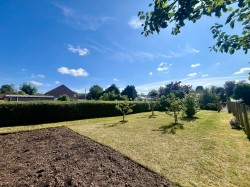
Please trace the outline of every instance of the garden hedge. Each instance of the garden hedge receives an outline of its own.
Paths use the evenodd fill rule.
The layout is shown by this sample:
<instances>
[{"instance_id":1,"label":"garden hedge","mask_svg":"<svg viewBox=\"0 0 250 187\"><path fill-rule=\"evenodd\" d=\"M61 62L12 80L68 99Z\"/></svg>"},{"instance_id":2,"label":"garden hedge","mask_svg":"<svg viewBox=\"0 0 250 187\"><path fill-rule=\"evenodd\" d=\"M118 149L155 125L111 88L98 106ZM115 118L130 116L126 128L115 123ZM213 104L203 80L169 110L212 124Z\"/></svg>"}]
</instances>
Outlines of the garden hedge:
<instances>
[{"instance_id":1,"label":"garden hedge","mask_svg":"<svg viewBox=\"0 0 250 187\"><path fill-rule=\"evenodd\" d=\"M4 102L0 103L0 127L9 126L27 125L66 121L82 119L94 118L103 117L108 117L122 115L115 107L118 102L95 102L97 101L89 102L59 102L61 101L43 102L34 101L30 102ZM144 102L133 102L133 104L137 104L133 108L133 113L138 113L148 111L148 104Z\"/></svg>"}]
</instances>

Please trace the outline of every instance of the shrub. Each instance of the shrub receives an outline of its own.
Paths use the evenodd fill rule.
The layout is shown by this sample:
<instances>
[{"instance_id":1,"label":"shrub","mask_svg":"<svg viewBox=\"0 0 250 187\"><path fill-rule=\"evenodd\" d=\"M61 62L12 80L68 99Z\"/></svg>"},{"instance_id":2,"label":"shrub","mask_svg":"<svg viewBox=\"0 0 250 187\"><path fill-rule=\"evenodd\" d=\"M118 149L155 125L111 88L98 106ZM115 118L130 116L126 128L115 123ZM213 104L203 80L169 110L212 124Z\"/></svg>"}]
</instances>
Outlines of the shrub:
<instances>
[{"instance_id":1,"label":"shrub","mask_svg":"<svg viewBox=\"0 0 250 187\"><path fill-rule=\"evenodd\" d=\"M70 97L68 95L64 94L62 96L61 94L58 98L59 101L70 101Z\"/></svg>"},{"instance_id":2,"label":"shrub","mask_svg":"<svg viewBox=\"0 0 250 187\"><path fill-rule=\"evenodd\" d=\"M183 103L184 101L184 106L183 110L184 114L188 117L192 117L197 113L198 107L196 99L194 95L190 94L186 94Z\"/></svg>"}]
</instances>

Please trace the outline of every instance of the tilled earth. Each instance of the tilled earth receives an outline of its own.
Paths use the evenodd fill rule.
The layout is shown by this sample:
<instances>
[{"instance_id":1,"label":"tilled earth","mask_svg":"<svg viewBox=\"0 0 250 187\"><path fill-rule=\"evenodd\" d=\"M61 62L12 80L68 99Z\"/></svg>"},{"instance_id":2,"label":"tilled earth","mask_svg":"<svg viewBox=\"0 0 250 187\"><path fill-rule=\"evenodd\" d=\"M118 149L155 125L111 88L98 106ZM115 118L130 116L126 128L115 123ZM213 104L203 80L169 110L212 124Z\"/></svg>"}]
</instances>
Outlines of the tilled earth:
<instances>
[{"instance_id":1,"label":"tilled earth","mask_svg":"<svg viewBox=\"0 0 250 187\"><path fill-rule=\"evenodd\" d=\"M0 186L61 186L136 186L171 186L171 183L166 179L150 171L144 167L136 163L110 148L97 143L76 133L65 127L54 128L25 132L0 135Z\"/></svg>"}]
</instances>

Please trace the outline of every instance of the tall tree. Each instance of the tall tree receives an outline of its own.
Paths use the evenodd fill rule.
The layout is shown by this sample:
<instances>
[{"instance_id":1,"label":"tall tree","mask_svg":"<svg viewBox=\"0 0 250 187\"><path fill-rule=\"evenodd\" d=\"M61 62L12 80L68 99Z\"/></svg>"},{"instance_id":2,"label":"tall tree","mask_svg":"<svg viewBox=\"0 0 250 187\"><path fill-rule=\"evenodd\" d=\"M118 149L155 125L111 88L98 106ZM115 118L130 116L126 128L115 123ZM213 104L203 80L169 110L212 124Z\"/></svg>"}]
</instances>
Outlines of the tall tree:
<instances>
[{"instance_id":1,"label":"tall tree","mask_svg":"<svg viewBox=\"0 0 250 187\"><path fill-rule=\"evenodd\" d=\"M159 33L161 29L164 29L172 25L172 34L176 35L180 33L180 29L185 26L185 21L191 21L194 23L204 16L215 16L219 18L224 14L229 13L226 21L223 25L229 25L233 29L236 21L237 23L242 25L242 29L241 34L235 34L231 35L228 33L222 31L223 24L216 23L211 29L213 36L217 41L213 47L211 47L211 50L233 54L237 50L243 50L246 54L250 48L250 12L249 10L250 4L249 0L216 0L218 1L210 0L153 0L153 3L148 6L153 6L153 11L147 12L140 11L138 14L139 18L144 21L143 27L145 31L141 32L146 36L155 32Z\"/></svg>"},{"instance_id":2,"label":"tall tree","mask_svg":"<svg viewBox=\"0 0 250 187\"><path fill-rule=\"evenodd\" d=\"M196 88L196 92L198 92L199 93L204 91L204 90L203 86L197 86Z\"/></svg>"},{"instance_id":3,"label":"tall tree","mask_svg":"<svg viewBox=\"0 0 250 187\"><path fill-rule=\"evenodd\" d=\"M0 93L3 94L14 94L16 91L13 84L4 84L6 85L2 85L0 89Z\"/></svg>"},{"instance_id":4,"label":"tall tree","mask_svg":"<svg viewBox=\"0 0 250 187\"><path fill-rule=\"evenodd\" d=\"M158 95L158 91L154 89L152 90L150 90L147 96L152 98L156 98Z\"/></svg>"},{"instance_id":5,"label":"tall tree","mask_svg":"<svg viewBox=\"0 0 250 187\"><path fill-rule=\"evenodd\" d=\"M234 89L233 92L233 98L236 99L242 99L242 100L245 104L250 105L250 84L245 83L243 84L237 84Z\"/></svg>"},{"instance_id":6,"label":"tall tree","mask_svg":"<svg viewBox=\"0 0 250 187\"><path fill-rule=\"evenodd\" d=\"M113 92L115 94L119 95L120 93L120 91L118 87L114 84L113 84L106 89L105 90L104 92L106 93Z\"/></svg>"},{"instance_id":7,"label":"tall tree","mask_svg":"<svg viewBox=\"0 0 250 187\"><path fill-rule=\"evenodd\" d=\"M93 99L98 100L99 99L103 92L103 88L98 85L95 85L91 87L88 94L87 95L87 99Z\"/></svg>"},{"instance_id":8,"label":"tall tree","mask_svg":"<svg viewBox=\"0 0 250 187\"><path fill-rule=\"evenodd\" d=\"M125 89L121 92L121 95L123 95L127 96L130 100L134 100L137 96L138 95L134 85L127 85Z\"/></svg>"},{"instance_id":9,"label":"tall tree","mask_svg":"<svg viewBox=\"0 0 250 187\"><path fill-rule=\"evenodd\" d=\"M226 81L224 85L224 90L226 95L229 100L230 98L233 94L234 87L236 86L236 82L234 81Z\"/></svg>"},{"instance_id":10,"label":"tall tree","mask_svg":"<svg viewBox=\"0 0 250 187\"><path fill-rule=\"evenodd\" d=\"M177 82L172 82L168 84L165 85L165 87L160 87L159 92L159 96L165 95L166 96L171 93L174 93L176 97L179 97L180 99L184 98L185 94L187 94L191 91L192 87L193 86L185 85L181 85L181 81L175 81Z\"/></svg>"},{"instance_id":11,"label":"tall tree","mask_svg":"<svg viewBox=\"0 0 250 187\"><path fill-rule=\"evenodd\" d=\"M20 87L19 89L25 93L29 95L32 95L37 94L37 88L33 86L32 85L27 83L23 83Z\"/></svg>"}]
</instances>

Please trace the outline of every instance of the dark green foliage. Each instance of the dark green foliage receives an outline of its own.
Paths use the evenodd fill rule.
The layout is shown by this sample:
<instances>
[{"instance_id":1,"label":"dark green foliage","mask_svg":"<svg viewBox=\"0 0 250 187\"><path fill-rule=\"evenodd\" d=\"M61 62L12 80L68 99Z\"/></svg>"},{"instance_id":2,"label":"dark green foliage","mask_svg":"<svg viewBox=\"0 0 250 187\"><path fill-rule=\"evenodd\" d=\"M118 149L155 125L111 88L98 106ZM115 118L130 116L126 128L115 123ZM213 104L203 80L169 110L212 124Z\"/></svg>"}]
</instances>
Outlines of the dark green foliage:
<instances>
[{"instance_id":1,"label":"dark green foliage","mask_svg":"<svg viewBox=\"0 0 250 187\"><path fill-rule=\"evenodd\" d=\"M228 98L229 99L233 94L234 87L236 86L236 82L234 81L226 81L224 85L224 89L225 93Z\"/></svg>"},{"instance_id":2,"label":"dark green foliage","mask_svg":"<svg viewBox=\"0 0 250 187\"><path fill-rule=\"evenodd\" d=\"M57 100L60 101L70 101L70 97L68 95L64 94L62 95L60 95Z\"/></svg>"},{"instance_id":3,"label":"dark green foliage","mask_svg":"<svg viewBox=\"0 0 250 187\"><path fill-rule=\"evenodd\" d=\"M204 90L203 86L197 86L196 88L196 92L200 93L204 91Z\"/></svg>"},{"instance_id":4,"label":"dark green foliage","mask_svg":"<svg viewBox=\"0 0 250 187\"><path fill-rule=\"evenodd\" d=\"M244 83L246 84L237 84L234 89L233 94L233 98L238 100L241 99L242 99L243 103L247 104L245 105L250 105L250 84Z\"/></svg>"},{"instance_id":5,"label":"dark green foliage","mask_svg":"<svg viewBox=\"0 0 250 187\"><path fill-rule=\"evenodd\" d=\"M148 94L146 95L151 98L155 98L158 97L158 91L154 89L152 90L150 90Z\"/></svg>"},{"instance_id":6,"label":"dark green foliage","mask_svg":"<svg viewBox=\"0 0 250 187\"><path fill-rule=\"evenodd\" d=\"M129 100L134 100L137 96L138 95L134 85L127 85L125 89L121 92L121 95L127 96Z\"/></svg>"},{"instance_id":7,"label":"dark green foliage","mask_svg":"<svg viewBox=\"0 0 250 187\"><path fill-rule=\"evenodd\" d=\"M0 127L7 126L25 125L46 123L66 121L93 118L115 116L119 116L120 112L115 109L117 102L60 102L51 101L53 102L4 102L0 104ZM133 113L145 112L148 111L148 104L144 102L131 102L131 104L136 104L133 108Z\"/></svg>"},{"instance_id":8,"label":"dark green foliage","mask_svg":"<svg viewBox=\"0 0 250 187\"><path fill-rule=\"evenodd\" d=\"M193 117L194 117L194 116L197 112L199 108L196 100L195 95L189 94L185 95L185 97L183 103L184 104L183 111L186 116L190 118Z\"/></svg>"},{"instance_id":9,"label":"dark green foliage","mask_svg":"<svg viewBox=\"0 0 250 187\"><path fill-rule=\"evenodd\" d=\"M143 26L143 30L142 34L146 36L155 33L159 33L161 29L167 28L168 26L172 26L172 33L170 34L176 35L180 33L180 29L185 26L187 21L191 21L194 23L198 20L204 16L211 16L213 15L219 18L224 14L227 15L227 19L224 25L228 25L233 29L236 22L242 25L241 34L231 35L222 31L223 25L216 23L211 29L213 36L217 41L215 45L210 49L218 52L224 52L232 54L237 50L243 50L246 54L250 48L250 13L249 9L250 5L249 0L241 0L237 1L225 0L220 0L216 1L212 0L205 0L201 1L197 0L175 0L171 1L167 0L153 0L153 4L149 5L150 7L153 5L153 9L145 13L141 10L138 14L139 18L144 21Z\"/></svg>"},{"instance_id":10,"label":"dark green foliage","mask_svg":"<svg viewBox=\"0 0 250 187\"><path fill-rule=\"evenodd\" d=\"M114 84L111 85L111 86L106 89L105 89L104 93L108 93L112 92L117 95L121 94L120 93L120 91L118 87Z\"/></svg>"},{"instance_id":11,"label":"dark green foliage","mask_svg":"<svg viewBox=\"0 0 250 187\"><path fill-rule=\"evenodd\" d=\"M160 104L160 102L159 98L151 97L151 99L152 100L148 101L149 110L152 112L152 116L154 116L154 111L159 108Z\"/></svg>"},{"instance_id":12,"label":"dark green foliage","mask_svg":"<svg viewBox=\"0 0 250 187\"><path fill-rule=\"evenodd\" d=\"M95 85L91 87L88 94L87 95L87 99L90 100L98 100L101 96L103 92L103 87L102 89L99 85Z\"/></svg>"},{"instance_id":13,"label":"dark green foliage","mask_svg":"<svg viewBox=\"0 0 250 187\"><path fill-rule=\"evenodd\" d=\"M6 85L2 85L0 89L0 94L14 94L16 92L13 84L9 84L9 86L7 83Z\"/></svg>"},{"instance_id":14,"label":"dark green foliage","mask_svg":"<svg viewBox=\"0 0 250 187\"><path fill-rule=\"evenodd\" d=\"M217 110L217 104L218 100L217 96L215 92L213 92L213 89L206 88L202 94L201 95L199 100L200 108L206 110Z\"/></svg>"},{"instance_id":15,"label":"dark green foliage","mask_svg":"<svg viewBox=\"0 0 250 187\"><path fill-rule=\"evenodd\" d=\"M162 95L159 99L159 101L160 105L158 109L160 110L158 111L165 111L168 106L169 108L169 104L166 99L166 96Z\"/></svg>"},{"instance_id":16,"label":"dark green foliage","mask_svg":"<svg viewBox=\"0 0 250 187\"><path fill-rule=\"evenodd\" d=\"M32 95L37 94L37 88L33 86L32 85L27 83L23 83L20 87L20 90L29 95Z\"/></svg>"}]
</instances>

